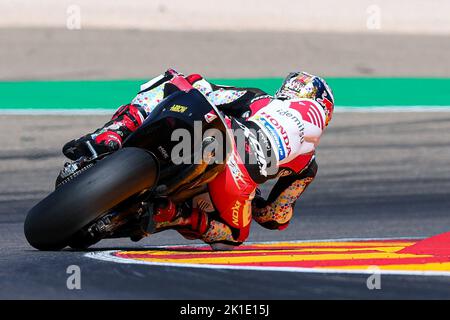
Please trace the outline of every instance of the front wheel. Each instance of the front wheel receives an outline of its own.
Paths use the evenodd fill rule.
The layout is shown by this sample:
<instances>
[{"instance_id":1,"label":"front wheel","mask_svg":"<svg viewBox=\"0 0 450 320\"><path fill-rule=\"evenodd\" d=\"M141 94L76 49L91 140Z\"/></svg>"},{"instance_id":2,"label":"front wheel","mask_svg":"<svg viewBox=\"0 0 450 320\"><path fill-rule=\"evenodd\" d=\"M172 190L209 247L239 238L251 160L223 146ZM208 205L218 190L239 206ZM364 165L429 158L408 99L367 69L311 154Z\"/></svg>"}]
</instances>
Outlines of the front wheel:
<instances>
[{"instance_id":1,"label":"front wheel","mask_svg":"<svg viewBox=\"0 0 450 320\"><path fill-rule=\"evenodd\" d=\"M93 166L72 180L65 183L36 205L29 211L24 224L24 230L26 238L33 247L40 250L59 250L69 245L71 238L84 227L131 196L154 186L158 178L158 164L153 155L149 152L142 149L129 147L122 149L99 161Z\"/></svg>"}]
</instances>

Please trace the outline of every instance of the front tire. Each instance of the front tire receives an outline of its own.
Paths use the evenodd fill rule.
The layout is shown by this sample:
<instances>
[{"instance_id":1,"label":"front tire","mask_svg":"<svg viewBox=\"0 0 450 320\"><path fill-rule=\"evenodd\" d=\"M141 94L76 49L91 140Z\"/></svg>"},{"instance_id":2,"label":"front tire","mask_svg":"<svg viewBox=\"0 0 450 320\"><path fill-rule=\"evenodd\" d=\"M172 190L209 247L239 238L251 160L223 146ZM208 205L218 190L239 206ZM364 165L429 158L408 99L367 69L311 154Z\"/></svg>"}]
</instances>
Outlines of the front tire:
<instances>
[{"instance_id":1,"label":"front tire","mask_svg":"<svg viewBox=\"0 0 450 320\"><path fill-rule=\"evenodd\" d=\"M70 243L71 237L84 227L131 196L154 186L158 178L158 164L153 155L142 149L129 147L122 149L99 161L93 166L72 180L62 185L32 208L28 213L24 225L24 230L26 238L33 247L40 250L59 250L65 247Z\"/></svg>"}]
</instances>

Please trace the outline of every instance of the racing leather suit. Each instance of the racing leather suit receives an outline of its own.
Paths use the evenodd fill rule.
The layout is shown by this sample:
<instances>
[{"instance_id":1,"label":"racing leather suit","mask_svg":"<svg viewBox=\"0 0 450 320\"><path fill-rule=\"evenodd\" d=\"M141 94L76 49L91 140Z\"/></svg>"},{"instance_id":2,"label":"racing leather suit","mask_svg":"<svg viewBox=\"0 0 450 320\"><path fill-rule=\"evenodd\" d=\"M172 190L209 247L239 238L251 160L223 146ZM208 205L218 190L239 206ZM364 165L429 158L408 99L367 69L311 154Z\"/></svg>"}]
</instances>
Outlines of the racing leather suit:
<instances>
[{"instance_id":1,"label":"racing leather suit","mask_svg":"<svg viewBox=\"0 0 450 320\"><path fill-rule=\"evenodd\" d=\"M275 99L258 88L239 88L212 84L196 73L184 78L227 116L230 128L244 130L246 148L233 153L224 171L208 185L209 193L195 196L189 206L190 215L180 215L169 221L159 220L156 227L160 230L174 228L187 238L192 239L199 238L210 244L221 244L240 245L248 236L251 218L267 229L282 229L287 227L293 215L295 202L314 179L317 169L314 152L325 125L325 115L323 109L314 101L309 99L289 100ZM102 128L90 135L98 145L111 149L118 149L125 138L139 127L147 116L164 97L164 84L174 77L182 75L170 69L163 74L142 85L141 90L130 104L120 107L109 122ZM259 194L258 185L274 178L278 179L266 201ZM71 140L62 151L70 158L77 158L74 146L77 142ZM258 160L258 148L264 151ZM224 195L224 185L228 191ZM255 142L258 146L255 150Z\"/></svg>"}]
</instances>

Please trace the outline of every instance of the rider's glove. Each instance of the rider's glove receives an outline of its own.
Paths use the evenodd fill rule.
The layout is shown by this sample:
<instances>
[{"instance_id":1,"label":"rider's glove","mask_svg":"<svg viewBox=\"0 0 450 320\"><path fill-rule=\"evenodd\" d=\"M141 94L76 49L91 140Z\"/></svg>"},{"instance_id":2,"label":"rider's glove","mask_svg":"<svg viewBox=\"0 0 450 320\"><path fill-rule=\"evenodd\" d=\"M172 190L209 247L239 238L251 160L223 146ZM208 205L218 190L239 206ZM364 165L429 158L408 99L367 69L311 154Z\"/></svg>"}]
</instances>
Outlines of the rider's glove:
<instances>
[{"instance_id":1,"label":"rider's glove","mask_svg":"<svg viewBox=\"0 0 450 320\"><path fill-rule=\"evenodd\" d=\"M87 135L78 139L67 142L63 147L62 151L65 156L72 160L76 160L82 157L90 157L94 156L94 152L99 155L111 152L118 150L121 146L121 141L112 133L108 133L106 132L93 139L91 135Z\"/></svg>"}]
</instances>

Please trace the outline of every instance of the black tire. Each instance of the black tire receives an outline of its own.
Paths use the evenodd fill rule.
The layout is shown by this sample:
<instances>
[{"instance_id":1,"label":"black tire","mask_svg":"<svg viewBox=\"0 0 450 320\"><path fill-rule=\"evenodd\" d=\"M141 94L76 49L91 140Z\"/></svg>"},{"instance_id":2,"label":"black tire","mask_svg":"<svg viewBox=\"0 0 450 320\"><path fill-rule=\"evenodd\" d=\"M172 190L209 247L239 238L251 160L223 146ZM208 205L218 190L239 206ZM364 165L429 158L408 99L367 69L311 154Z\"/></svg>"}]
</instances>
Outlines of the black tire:
<instances>
[{"instance_id":1,"label":"black tire","mask_svg":"<svg viewBox=\"0 0 450 320\"><path fill-rule=\"evenodd\" d=\"M68 246L73 249L78 251L82 251L86 250L91 246L97 243L102 240L99 236L94 238L81 232L78 232L81 234L78 234L78 233L71 237L70 241L68 242Z\"/></svg>"},{"instance_id":2,"label":"black tire","mask_svg":"<svg viewBox=\"0 0 450 320\"><path fill-rule=\"evenodd\" d=\"M24 230L27 241L35 248L41 250L60 250L68 245L72 236L85 226L129 197L143 190L153 187L158 177L158 165L153 155L141 148L124 148L101 160L93 166L72 180L60 186L52 193L36 205L29 211L24 224Z\"/></svg>"}]
</instances>

